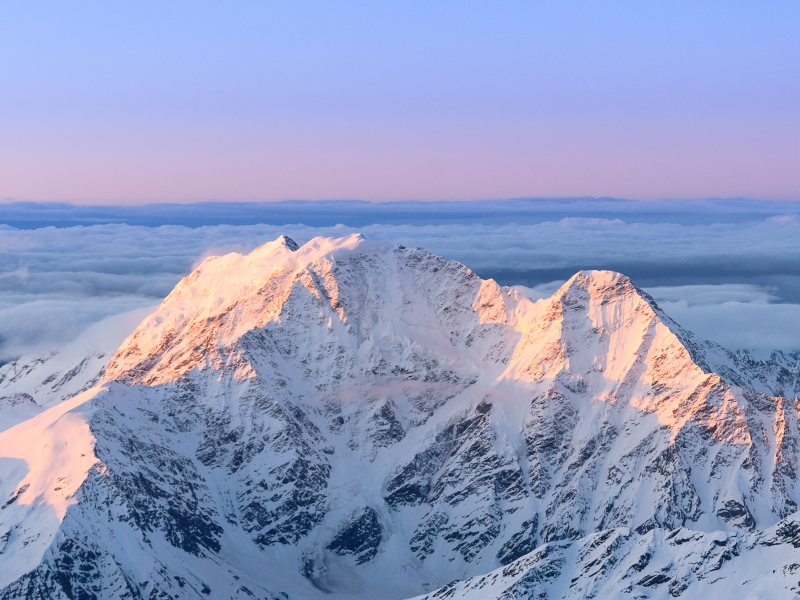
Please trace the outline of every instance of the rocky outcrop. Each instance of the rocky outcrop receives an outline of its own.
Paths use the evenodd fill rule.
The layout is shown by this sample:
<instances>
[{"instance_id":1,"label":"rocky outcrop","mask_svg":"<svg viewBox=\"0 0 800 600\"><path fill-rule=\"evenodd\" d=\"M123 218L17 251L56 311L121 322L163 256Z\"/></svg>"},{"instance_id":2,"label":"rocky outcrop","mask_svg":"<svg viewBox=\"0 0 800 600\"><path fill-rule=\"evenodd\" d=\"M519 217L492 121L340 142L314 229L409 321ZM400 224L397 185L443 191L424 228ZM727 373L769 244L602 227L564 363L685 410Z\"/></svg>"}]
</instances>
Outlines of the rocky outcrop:
<instances>
[{"instance_id":1,"label":"rocky outcrop","mask_svg":"<svg viewBox=\"0 0 800 600\"><path fill-rule=\"evenodd\" d=\"M679 528L671 530L655 529L640 535L625 528L605 530L574 541L553 542L540 547L504 567L483 575L447 585L416 600L482 600L487 598L510 599L534 598L544 600L549 598L572 599L623 597L643 598L658 597L687 598L763 596L779 599L793 599L800 592L797 529L797 518L783 520L763 533L722 532L708 533Z\"/></svg>"}]
</instances>

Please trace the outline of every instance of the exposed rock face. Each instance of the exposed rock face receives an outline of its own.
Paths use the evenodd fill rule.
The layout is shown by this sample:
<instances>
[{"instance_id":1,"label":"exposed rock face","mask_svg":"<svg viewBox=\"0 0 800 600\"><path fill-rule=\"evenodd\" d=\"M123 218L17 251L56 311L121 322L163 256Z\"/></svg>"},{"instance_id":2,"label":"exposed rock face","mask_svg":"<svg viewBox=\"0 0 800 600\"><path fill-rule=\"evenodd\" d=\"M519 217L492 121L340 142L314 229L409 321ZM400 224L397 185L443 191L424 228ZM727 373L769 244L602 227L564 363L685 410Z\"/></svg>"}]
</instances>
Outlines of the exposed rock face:
<instances>
[{"instance_id":1,"label":"exposed rock face","mask_svg":"<svg viewBox=\"0 0 800 600\"><path fill-rule=\"evenodd\" d=\"M460 582L454 582L416 600L458 599L462 600L550 598L571 599L628 597L636 598L665 597L699 598L720 597L752 597L793 598L800 592L798 552L798 523L796 517L783 521L762 533L723 532L707 533L678 528L673 530L655 529L641 536L625 528L607 530L589 535L577 541L552 542L495 571Z\"/></svg>"},{"instance_id":2,"label":"exposed rock face","mask_svg":"<svg viewBox=\"0 0 800 600\"><path fill-rule=\"evenodd\" d=\"M688 566L703 543L714 551L700 561L708 567L728 550L731 562L748 548L787 555L797 506L800 441L797 365L784 355L763 363L698 340L675 324L625 276L603 271L579 272L549 299L535 302L423 250L383 246L352 236L336 240L317 238L301 247L282 237L250 253L206 259L116 351L97 386L0 435L0 496L0 556L0 598L92 598L288 597L405 598L472 576L476 578L438 591L439 597L526 598L568 589L575 597L669 586L670 593L688 593L704 579ZM41 433L70 443L39 449ZM652 561L643 560L649 544L662 554ZM675 542L689 535L697 544Z\"/></svg>"}]
</instances>

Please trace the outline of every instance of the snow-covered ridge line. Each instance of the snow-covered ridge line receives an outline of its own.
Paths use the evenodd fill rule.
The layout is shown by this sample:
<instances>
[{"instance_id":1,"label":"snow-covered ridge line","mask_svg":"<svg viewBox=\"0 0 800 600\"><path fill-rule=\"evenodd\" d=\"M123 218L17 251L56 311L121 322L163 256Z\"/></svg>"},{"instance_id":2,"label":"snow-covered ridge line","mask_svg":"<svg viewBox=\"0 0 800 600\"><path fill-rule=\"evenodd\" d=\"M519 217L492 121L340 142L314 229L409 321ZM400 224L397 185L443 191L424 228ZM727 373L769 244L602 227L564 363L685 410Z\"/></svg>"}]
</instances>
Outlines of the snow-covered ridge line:
<instances>
[{"instance_id":1,"label":"snow-covered ridge line","mask_svg":"<svg viewBox=\"0 0 800 600\"><path fill-rule=\"evenodd\" d=\"M797 374L779 364L749 364L717 347L699 341L670 320L626 276L606 271L580 271L551 297L536 302L419 248L391 247L353 236L337 239L318 238L300 247L284 236L249 253L208 258L124 341L105 370L104 383L64 415L52 408L0 435L22 435L53 435L79 414L91 439L91 453L52 443L46 463L35 458L36 444L22 457L0 460L0 482L10 507L28 506L26 512L0 511L0 600L25 597L190 598L406 598L427 592L476 594L475 580L447 588L441 586L495 571L492 593L505 594L519 582L498 567L541 573L554 565L539 563L541 550L579 553L566 558L592 569L581 575L581 589L613 591L642 543L664 546L663 560L686 566L709 547L716 553L768 538L767 528L792 529L799 499L800 406L786 391L797 389ZM62 515L49 498L67 464L80 464L79 485ZM686 595L703 578L684 579L679 567L674 573L641 572ZM20 505L22 480L41 482L40 504ZM605 562L578 556L610 543L617 548ZM38 532L42 553L23 555L32 542L26 531ZM675 531L690 531L697 544L673 542ZM4 571L4 556L30 556ZM603 583L591 573L603 567Z\"/></svg>"},{"instance_id":2,"label":"snow-covered ridge line","mask_svg":"<svg viewBox=\"0 0 800 600\"><path fill-rule=\"evenodd\" d=\"M146 381L150 383L179 376L187 365L192 367L204 361L204 356L184 357L177 368L165 368L164 363L189 352L181 338L188 338L197 343L198 334L206 333L202 342L214 345L209 351L228 346L252 329L263 326L267 319L276 317L275 306L265 307L252 302L265 293L262 286L291 277L298 277L313 265L330 264L338 254L357 248L364 238L358 233L341 238L315 238L300 247L288 237L282 236L257 248L247 255L233 253L220 257L208 257L190 274L179 282L153 315L142 323L121 346L109 363L104 374L104 380Z\"/></svg>"}]
</instances>

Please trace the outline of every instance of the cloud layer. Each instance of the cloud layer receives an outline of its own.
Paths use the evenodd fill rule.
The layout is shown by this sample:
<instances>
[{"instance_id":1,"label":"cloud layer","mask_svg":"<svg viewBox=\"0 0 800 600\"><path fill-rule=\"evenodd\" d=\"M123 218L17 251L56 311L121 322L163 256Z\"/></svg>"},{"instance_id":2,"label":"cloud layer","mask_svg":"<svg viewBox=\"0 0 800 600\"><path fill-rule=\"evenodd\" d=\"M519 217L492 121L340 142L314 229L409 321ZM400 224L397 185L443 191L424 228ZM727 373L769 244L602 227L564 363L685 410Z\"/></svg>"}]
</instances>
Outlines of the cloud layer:
<instances>
[{"instance_id":1,"label":"cloud layer","mask_svg":"<svg viewBox=\"0 0 800 600\"><path fill-rule=\"evenodd\" d=\"M120 224L22 230L0 225L0 362L58 347L103 318L156 305L186 273L205 256L230 252L246 252L284 233L302 243L317 235L338 236L361 230L369 239L425 247L437 254L464 263L483 277L492 277L507 285L521 284L545 293L579 269L603 268L621 271L652 293L672 318L697 333L733 349L792 349L800 347L800 220L791 216L725 224L630 223L615 219L569 217L532 224L367 225L362 227L310 227L302 225L226 225L192 228L177 226L145 227Z\"/></svg>"},{"instance_id":2,"label":"cloud layer","mask_svg":"<svg viewBox=\"0 0 800 600\"><path fill-rule=\"evenodd\" d=\"M800 350L800 304L775 302L775 297L755 286L737 284L723 285L709 285L651 288L646 290L654 297L663 310L684 327L707 339L712 339L723 346L734 349L750 349L758 356L763 357L773 350Z\"/></svg>"}]
</instances>

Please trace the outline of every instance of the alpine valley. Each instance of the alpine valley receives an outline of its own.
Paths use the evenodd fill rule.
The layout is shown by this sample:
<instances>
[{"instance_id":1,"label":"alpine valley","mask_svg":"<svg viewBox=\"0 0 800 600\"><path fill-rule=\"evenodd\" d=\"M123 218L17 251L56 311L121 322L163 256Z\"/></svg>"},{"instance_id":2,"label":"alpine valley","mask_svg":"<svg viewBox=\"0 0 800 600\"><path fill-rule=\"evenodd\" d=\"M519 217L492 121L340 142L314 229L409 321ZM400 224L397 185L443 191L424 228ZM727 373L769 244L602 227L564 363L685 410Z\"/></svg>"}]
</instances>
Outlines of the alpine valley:
<instances>
[{"instance_id":1,"label":"alpine valley","mask_svg":"<svg viewBox=\"0 0 800 600\"><path fill-rule=\"evenodd\" d=\"M0 599L399 599L724 598L797 598L800 593L800 356L776 353L766 362L700 340L667 317L649 296L621 273L581 270L548 299L535 300L422 249L378 244L356 236L313 239L301 247L284 236L249 253L206 258L118 348L102 348L85 356L65 354L8 363L0 371Z\"/></svg>"}]
</instances>

